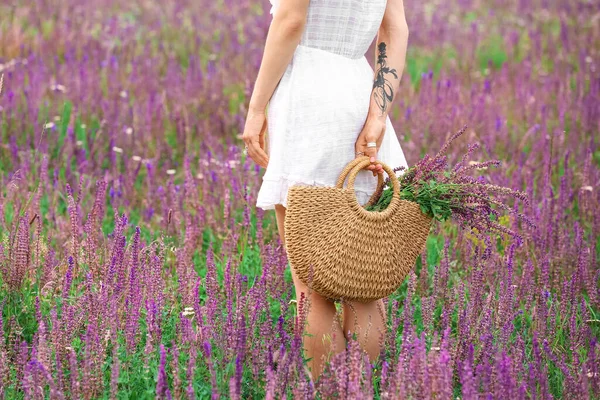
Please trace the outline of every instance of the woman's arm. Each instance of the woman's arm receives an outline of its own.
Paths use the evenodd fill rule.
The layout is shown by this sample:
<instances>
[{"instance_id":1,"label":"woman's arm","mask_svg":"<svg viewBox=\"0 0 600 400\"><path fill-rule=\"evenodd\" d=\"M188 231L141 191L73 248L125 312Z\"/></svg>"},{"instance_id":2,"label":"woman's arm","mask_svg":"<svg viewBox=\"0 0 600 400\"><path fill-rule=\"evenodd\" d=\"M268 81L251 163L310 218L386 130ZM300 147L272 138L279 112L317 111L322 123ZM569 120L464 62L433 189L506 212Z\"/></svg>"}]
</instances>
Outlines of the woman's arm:
<instances>
[{"instance_id":1,"label":"woman's arm","mask_svg":"<svg viewBox=\"0 0 600 400\"><path fill-rule=\"evenodd\" d=\"M409 33L404 11L403 0L388 0L387 5L381 25L379 29L376 45L376 61L373 88L371 95L370 105L365 125L358 138L355 147L357 152L362 152L371 157L372 162L376 160L378 150L381 144L385 130L387 117L392 103L396 95L404 68L408 38ZM379 164L368 167L375 174L384 172ZM377 142L377 147L366 148L367 142Z\"/></svg>"},{"instance_id":2,"label":"woman's arm","mask_svg":"<svg viewBox=\"0 0 600 400\"><path fill-rule=\"evenodd\" d=\"M285 71L302 36L306 22L309 0L281 0L269 29L266 40L263 57L250 101L248 113L242 138L248 147L248 153L255 162L266 168L268 161L268 156L264 150L264 135L267 124L265 113L267 104Z\"/></svg>"}]
</instances>

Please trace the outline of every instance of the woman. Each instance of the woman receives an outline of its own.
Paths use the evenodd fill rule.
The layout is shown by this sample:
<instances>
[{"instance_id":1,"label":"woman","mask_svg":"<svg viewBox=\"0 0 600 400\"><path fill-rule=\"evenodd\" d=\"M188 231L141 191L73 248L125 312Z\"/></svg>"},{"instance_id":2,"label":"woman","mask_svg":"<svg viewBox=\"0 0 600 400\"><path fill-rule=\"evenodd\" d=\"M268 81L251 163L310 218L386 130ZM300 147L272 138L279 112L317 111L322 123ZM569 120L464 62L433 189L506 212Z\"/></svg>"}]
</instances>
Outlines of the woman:
<instances>
[{"instance_id":1,"label":"woman","mask_svg":"<svg viewBox=\"0 0 600 400\"><path fill-rule=\"evenodd\" d=\"M285 249L284 221L287 204L287 189L295 183L333 186L342 168L356 156L370 155L371 165L358 173L354 184L359 203L364 205L376 187L376 175L384 172L377 159L393 167L408 165L388 116L391 104L396 96L405 61L408 33L402 0L271 0L273 17L266 40L263 58L251 98L243 135L247 153L255 162L266 169L258 195L256 206L266 210L275 209L279 233ZM356 333L372 362L380 353L380 336L385 330L385 315L382 302L343 304L343 326L337 323L335 304L311 291L303 346L313 378L319 376L324 366L322 358L328 356L332 344L337 351L343 351L349 334ZM376 35L375 72L364 56ZM291 270L298 300L302 291L308 296L308 289ZM265 150L265 134L268 128L268 146Z\"/></svg>"}]
</instances>

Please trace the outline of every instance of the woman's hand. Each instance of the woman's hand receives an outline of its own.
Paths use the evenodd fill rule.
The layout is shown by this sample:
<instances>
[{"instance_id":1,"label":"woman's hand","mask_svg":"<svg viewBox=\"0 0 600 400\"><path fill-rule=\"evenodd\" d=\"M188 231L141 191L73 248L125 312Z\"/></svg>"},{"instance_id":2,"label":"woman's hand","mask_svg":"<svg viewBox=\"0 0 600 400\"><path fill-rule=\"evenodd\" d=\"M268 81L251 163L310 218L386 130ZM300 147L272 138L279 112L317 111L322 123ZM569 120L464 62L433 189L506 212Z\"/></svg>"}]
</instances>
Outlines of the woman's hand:
<instances>
[{"instance_id":1,"label":"woman's hand","mask_svg":"<svg viewBox=\"0 0 600 400\"><path fill-rule=\"evenodd\" d=\"M246 120L242 138L247 147L248 154L256 163L264 168L268 166L269 157L264 149L265 143L265 134L267 127L267 120L265 111L259 111L250 109L248 113Z\"/></svg>"},{"instance_id":2,"label":"woman's hand","mask_svg":"<svg viewBox=\"0 0 600 400\"><path fill-rule=\"evenodd\" d=\"M355 143L355 152L361 152L370 157L371 165L365 168L372 171L374 177L378 173L383 173L383 167L379 164L374 163L377 159L377 154L382 142L386 126L386 119L374 118L367 118L364 126ZM367 147L367 142L377 142L377 147ZM355 156L359 157L360 155Z\"/></svg>"}]
</instances>

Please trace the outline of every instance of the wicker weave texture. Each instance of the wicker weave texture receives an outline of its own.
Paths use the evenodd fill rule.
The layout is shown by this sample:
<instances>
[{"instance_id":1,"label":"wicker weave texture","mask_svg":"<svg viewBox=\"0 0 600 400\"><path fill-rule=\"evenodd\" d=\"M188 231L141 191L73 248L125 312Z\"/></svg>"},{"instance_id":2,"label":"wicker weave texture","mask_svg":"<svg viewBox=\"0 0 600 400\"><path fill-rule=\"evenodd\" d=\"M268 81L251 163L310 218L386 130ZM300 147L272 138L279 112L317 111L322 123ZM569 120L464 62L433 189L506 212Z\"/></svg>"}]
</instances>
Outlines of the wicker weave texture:
<instances>
[{"instance_id":1,"label":"wicker weave texture","mask_svg":"<svg viewBox=\"0 0 600 400\"><path fill-rule=\"evenodd\" d=\"M353 188L354 180L358 171L371 164L366 156L355 159L344 168L335 187L325 187L296 185L290 188L288 194L288 204L284 223L286 235L286 247L289 260L299 279L318 293L330 299L364 302L370 302L387 296L397 289L414 266L417 257L423 250L433 219L422 213L418 204L400 199L398 180L390 167L379 161L392 179L393 197L388 207L380 212L368 212L358 203ZM378 188L368 203L375 202L379 196L382 180ZM342 187L347 174L349 178L347 188Z\"/></svg>"}]
</instances>

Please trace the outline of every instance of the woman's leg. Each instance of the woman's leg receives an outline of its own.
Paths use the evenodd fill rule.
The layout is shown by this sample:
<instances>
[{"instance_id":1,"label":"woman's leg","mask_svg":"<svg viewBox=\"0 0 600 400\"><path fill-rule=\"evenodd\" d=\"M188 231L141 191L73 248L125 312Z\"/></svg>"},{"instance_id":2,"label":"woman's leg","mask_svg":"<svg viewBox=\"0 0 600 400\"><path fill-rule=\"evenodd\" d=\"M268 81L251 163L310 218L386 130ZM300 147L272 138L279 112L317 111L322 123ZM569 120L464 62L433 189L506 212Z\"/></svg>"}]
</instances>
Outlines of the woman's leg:
<instances>
[{"instance_id":1,"label":"woman's leg","mask_svg":"<svg viewBox=\"0 0 600 400\"><path fill-rule=\"evenodd\" d=\"M296 299L299 300L303 291L309 303L306 332L309 336L303 336L303 343L305 358L312 358L308 363L313 379L317 379L320 375L324 366L321 359L323 355L328 360L332 344L335 346L335 352L340 352L344 350L346 345L345 337L337 318L335 304L325 298L314 292L309 292L307 286L298 279L292 267L291 270L296 293ZM277 222L280 237L285 249L285 240L284 221L286 209L283 205L277 204L275 207Z\"/></svg>"},{"instance_id":2,"label":"woman's leg","mask_svg":"<svg viewBox=\"0 0 600 400\"><path fill-rule=\"evenodd\" d=\"M343 328L345 336L350 332L348 339L355 333L361 347L368 353L370 361L373 362L378 358L386 329L386 315L383 300L379 300L368 303L348 302L343 303Z\"/></svg>"}]
</instances>

